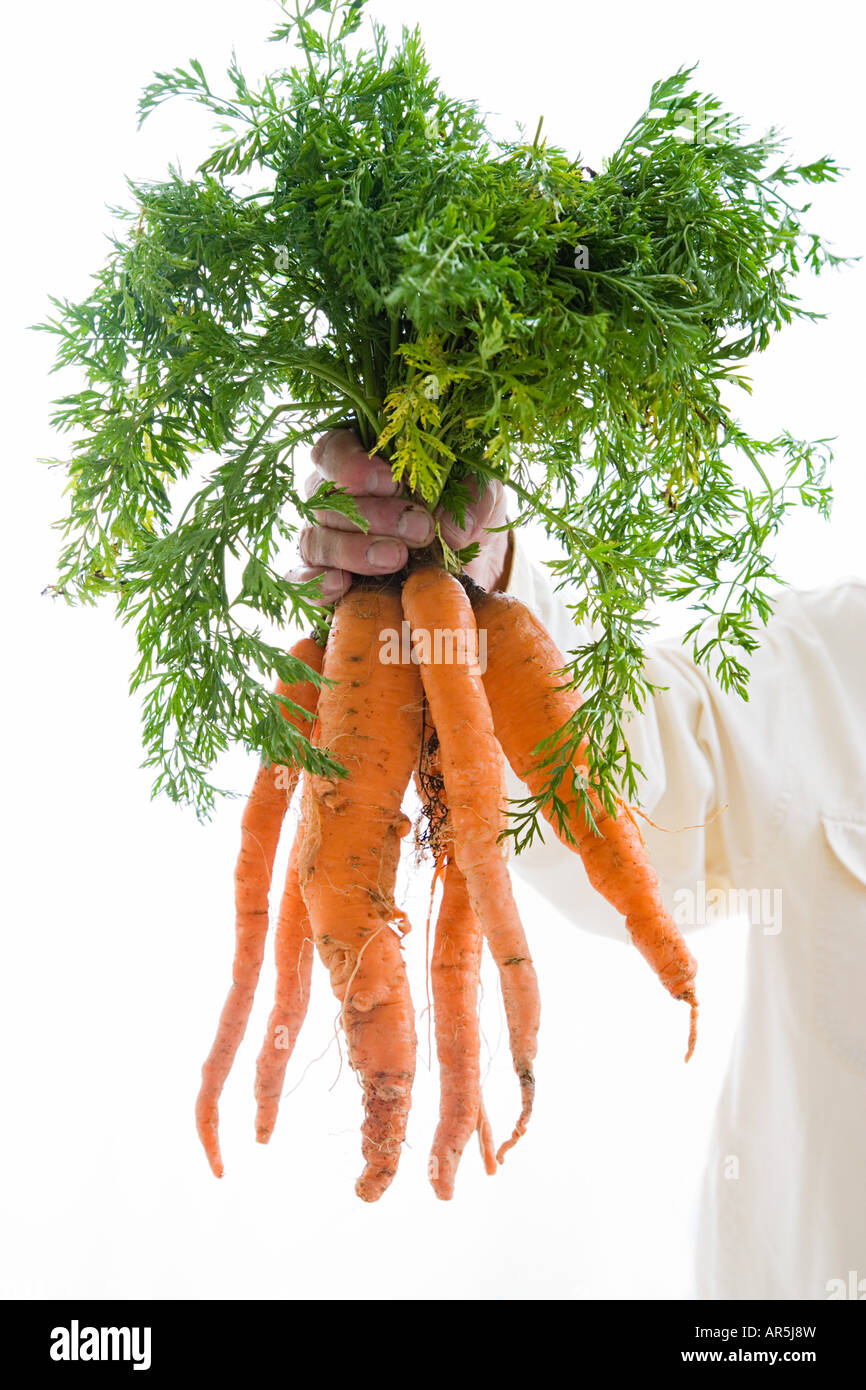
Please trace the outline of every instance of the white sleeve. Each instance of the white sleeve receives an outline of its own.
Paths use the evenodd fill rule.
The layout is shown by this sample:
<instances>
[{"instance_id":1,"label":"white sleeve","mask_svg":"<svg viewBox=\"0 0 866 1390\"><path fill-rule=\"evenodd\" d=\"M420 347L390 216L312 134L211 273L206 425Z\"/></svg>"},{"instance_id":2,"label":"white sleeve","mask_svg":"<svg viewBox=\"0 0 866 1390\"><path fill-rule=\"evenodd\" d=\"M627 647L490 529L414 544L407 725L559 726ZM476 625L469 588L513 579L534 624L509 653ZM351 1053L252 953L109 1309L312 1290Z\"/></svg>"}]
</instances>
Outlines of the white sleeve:
<instances>
[{"instance_id":1,"label":"white sleeve","mask_svg":"<svg viewBox=\"0 0 866 1390\"><path fill-rule=\"evenodd\" d=\"M627 712L625 731L634 761L642 768L637 805L655 824L638 819L667 907L684 930L695 924L690 913L678 913L677 904L690 904L714 891L735 887L751 847L761 843L761 820L777 803L782 763L777 746L794 735L780 717L779 684L808 678L808 658L797 639L805 619L804 598L789 590L779 606L783 616L772 621L753 660L750 700L722 692L710 674L692 660L688 650L675 640L649 647L644 674L660 691L646 703L643 712ZM512 860L512 870L565 915L586 928L625 939L623 919L590 888L575 855L546 830L543 845L537 842ZM578 630L564 601L516 538L506 589L534 610L565 654L587 639L587 629ZM525 788L509 770L509 796L526 795Z\"/></svg>"}]
</instances>

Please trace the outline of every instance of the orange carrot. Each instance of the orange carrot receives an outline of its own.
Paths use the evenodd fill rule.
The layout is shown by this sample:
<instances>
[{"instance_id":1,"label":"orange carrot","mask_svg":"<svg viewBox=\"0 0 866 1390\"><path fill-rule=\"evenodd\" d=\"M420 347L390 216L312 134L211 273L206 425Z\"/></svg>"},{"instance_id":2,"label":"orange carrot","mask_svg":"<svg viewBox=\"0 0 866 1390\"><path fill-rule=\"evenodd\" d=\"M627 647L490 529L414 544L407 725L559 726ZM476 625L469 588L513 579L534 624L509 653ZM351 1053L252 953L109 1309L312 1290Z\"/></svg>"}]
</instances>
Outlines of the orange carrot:
<instances>
[{"instance_id":1,"label":"orange carrot","mask_svg":"<svg viewBox=\"0 0 866 1390\"><path fill-rule=\"evenodd\" d=\"M441 1094L439 1123L433 1140L428 1171L436 1196L447 1201L453 1194L457 1167L468 1139L477 1130L487 1173L496 1172L495 1152L490 1127L481 1099L477 1002L482 936L470 904L465 881L454 859L447 857L444 867L444 889L436 925L431 970L437 1052L439 1061Z\"/></svg>"},{"instance_id":2,"label":"orange carrot","mask_svg":"<svg viewBox=\"0 0 866 1390\"><path fill-rule=\"evenodd\" d=\"M222 1177L223 1169L218 1136L218 1101L246 1028L261 967L268 924L268 898L274 861L282 824L297 780L298 770L273 763L260 766L242 817L241 847L235 869L236 937L233 982L222 1011L215 1040L202 1069L202 1082L196 1104L196 1120L198 1133L215 1176ZM311 682L301 682L289 688L279 680L276 691L313 715L319 692ZM290 654L321 673L324 650L314 640L305 638L296 643ZM310 722L281 705L283 716L296 728L306 732Z\"/></svg>"},{"instance_id":3,"label":"orange carrot","mask_svg":"<svg viewBox=\"0 0 866 1390\"><path fill-rule=\"evenodd\" d=\"M476 622L487 630L485 685L499 742L514 771L537 796L550 778L535 747L565 725L582 702L578 693L557 688L564 678L551 674L565 666L566 660L537 618L516 598L495 593L475 599ZM598 835L581 810L568 774L562 780L557 794L563 803L565 819L592 886L623 915L630 937L672 996L689 1003L691 1010L687 1062L695 1046L698 1005L694 985L697 965L662 900L657 877L651 865L637 824L622 801L619 815L612 817L593 794L590 799ZM549 807L543 813L564 843L570 844Z\"/></svg>"},{"instance_id":4,"label":"orange carrot","mask_svg":"<svg viewBox=\"0 0 866 1390\"><path fill-rule=\"evenodd\" d=\"M414 1076L416 1044L413 1009L398 936L391 923L405 921L393 899L401 839L410 826L400 807L420 751L422 694L416 667L383 662L380 636L388 629L400 631L400 599L394 590L373 591L355 586L337 604L326 653L324 675L338 684L322 689L318 709L318 742L338 759L349 775L341 781L312 776L305 781L303 813L306 829L299 861L300 881L319 955L328 968L334 993L343 1006L341 1014L350 1062L362 1083L365 1112L362 1137L366 1168L356 1184L356 1192L365 1201L377 1201L393 1178L404 1138Z\"/></svg>"},{"instance_id":5,"label":"orange carrot","mask_svg":"<svg viewBox=\"0 0 866 1390\"><path fill-rule=\"evenodd\" d=\"M433 887L442 878L443 894L436 922L431 973L437 1052L440 1075L440 1115L427 1170L436 1194L445 1201L452 1197L457 1169L465 1144L476 1129L486 1170L491 1176L496 1170L495 1146L481 1096L477 1005L480 974L482 935L471 906L463 877L454 859L450 820L445 802L438 735L432 729L424 741L417 781L427 828L425 841L435 860Z\"/></svg>"},{"instance_id":6,"label":"orange carrot","mask_svg":"<svg viewBox=\"0 0 866 1390\"><path fill-rule=\"evenodd\" d=\"M417 647L424 690L440 744L446 799L452 820L456 862L465 880L471 906L490 948L499 971L514 1066L520 1080L522 1108L513 1132L497 1153L498 1162L525 1131L532 1107L535 1086L533 1064L536 1053L540 1008L537 982L527 942L515 905L503 853L497 841L501 820L499 754L490 709L480 675L474 674L467 661L449 662L436 659L435 633L449 637L458 656L457 634L471 647L476 630L472 607L461 584L442 569L427 567L410 574L403 587L403 610L416 642L426 634L430 641Z\"/></svg>"},{"instance_id":7,"label":"orange carrot","mask_svg":"<svg viewBox=\"0 0 866 1390\"><path fill-rule=\"evenodd\" d=\"M298 829L291 851L275 934L276 999L268 1021L265 1039L257 1063L255 1093L257 1101L256 1132L258 1143L268 1143L276 1121L286 1068L305 1017L309 998L313 953L312 931L299 883L298 864L303 826Z\"/></svg>"}]
</instances>

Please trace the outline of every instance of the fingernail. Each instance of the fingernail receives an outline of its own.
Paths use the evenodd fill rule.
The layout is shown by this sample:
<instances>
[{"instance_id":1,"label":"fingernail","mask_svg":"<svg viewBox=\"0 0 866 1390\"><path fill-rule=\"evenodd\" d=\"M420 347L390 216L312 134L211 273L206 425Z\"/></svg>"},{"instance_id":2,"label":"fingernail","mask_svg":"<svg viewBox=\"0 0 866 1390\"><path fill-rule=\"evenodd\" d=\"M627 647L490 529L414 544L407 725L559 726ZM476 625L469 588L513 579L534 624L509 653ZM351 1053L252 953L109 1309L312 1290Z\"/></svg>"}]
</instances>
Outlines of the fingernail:
<instances>
[{"instance_id":1,"label":"fingernail","mask_svg":"<svg viewBox=\"0 0 866 1390\"><path fill-rule=\"evenodd\" d=\"M422 543L428 540L432 533L432 519L428 513L419 508L407 508L401 514L398 520L398 533L408 541Z\"/></svg>"},{"instance_id":2,"label":"fingernail","mask_svg":"<svg viewBox=\"0 0 866 1390\"><path fill-rule=\"evenodd\" d=\"M374 542L366 549L366 559L369 564L387 570L393 570L399 567L403 561L403 548L396 542L382 539Z\"/></svg>"},{"instance_id":3,"label":"fingernail","mask_svg":"<svg viewBox=\"0 0 866 1390\"><path fill-rule=\"evenodd\" d=\"M344 583L342 571L330 571L322 577L321 586L322 593L325 598L332 599L342 594L344 587Z\"/></svg>"}]
</instances>

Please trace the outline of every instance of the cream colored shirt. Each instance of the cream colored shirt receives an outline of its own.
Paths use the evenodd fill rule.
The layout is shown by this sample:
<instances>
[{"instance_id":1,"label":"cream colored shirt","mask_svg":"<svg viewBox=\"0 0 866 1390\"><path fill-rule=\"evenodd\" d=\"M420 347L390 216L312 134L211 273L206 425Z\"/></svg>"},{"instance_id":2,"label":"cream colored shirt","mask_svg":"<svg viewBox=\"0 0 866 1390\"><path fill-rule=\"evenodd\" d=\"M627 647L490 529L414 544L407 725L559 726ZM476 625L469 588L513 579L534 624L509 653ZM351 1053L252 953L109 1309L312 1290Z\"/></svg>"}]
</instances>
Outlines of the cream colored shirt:
<instances>
[{"instance_id":1,"label":"cream colored shirt","mask_svg":"<svg viewBox=\"0 0 866 1390\"><path fill-rule=\"evenodd\" d=\"M785 591L751 659L750 700L724 692L677 641L661 641L649 650L647 677L664 687L628 725L629 744L645 775L639 804L661 827L706 826L670 835L640 822L666 903L685 933L723 903L749 909L746 995L706 1165L696 1266L698 1298L866 1298L866 582L852 579L810 592ZM514 859L512 869L575 924L625 940L623 919L589 887L574 854L551 836ZM581 641L565 602L517 541L507 590L533 609L565 653ZM522 794L510 773L509 796Z\"/></svg>"}]
</instances>

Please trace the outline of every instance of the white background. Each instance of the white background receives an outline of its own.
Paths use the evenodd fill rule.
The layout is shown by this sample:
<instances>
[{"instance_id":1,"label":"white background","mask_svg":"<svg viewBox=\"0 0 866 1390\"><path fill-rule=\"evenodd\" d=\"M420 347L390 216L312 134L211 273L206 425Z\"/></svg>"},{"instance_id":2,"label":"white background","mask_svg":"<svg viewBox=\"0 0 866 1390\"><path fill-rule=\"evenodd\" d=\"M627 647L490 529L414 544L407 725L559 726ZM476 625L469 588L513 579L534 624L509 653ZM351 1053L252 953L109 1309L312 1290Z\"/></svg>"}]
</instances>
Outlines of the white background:
<instances>
[{"instance_id":1,"label":"white background","mask_svg":"<svg viewBox=\"0 0 866 1390\"><path fill-rule=\"evenodd\" d=\"M5 834L0 1195L0 1294L6 1297L460 1298L616 1298L690 1296L695 1197L717 1092L739 1007L743 925L714 926L691 940L701 964L702 1036L692 1064L682 1067L685 1019L634 953L581 932L522 890L520 898L540 977L544 1009L536 1111L529 1133L492 1181L468 1150L452 1204L437 1203L424 1174L437 1103L435 1068L428 1068L427 1015L419 1017L419 1070L409 1137L396 1182L378 1205L367 1208L352 1193L359 1166L359 1089L334 1040L335 1002L318 967L312 1008L289 1072L280 1123L268 1149L254 1144L252 1077L273 983L269 968L221 1109L226 1177L211 1178L192 1124L198 1075L230 977L233 878L239 803L225 802L209 826L150 794L140 763L138 711L126 692L133 640L104 609L74 611L39 595L51 578L63 478L35 461L68 448L48 427L49 402L76 381L48 375L54 344L25 327L49 313L48 292L80 299L107 248L108 206L125 200L123 175L159 177L172 159L190 176L207 147L207 125L189 104L171 103L135 133L135 99L153 71L200 57L216 86L233 44L249 77L278 65L284 51L262 42L278 15L265 0L150 0L149 4L49 1L7 16L4 255L5 517L3 549ZM863 166L862 78L853 7L759 4L567 7L559 3L375 2L372 11L391 28L420 20L433 70L454 95L475 96L503 134L519 119L531 135L543 111L547 136L596 167L640 112L653 81L699 58L699 81L760 130L779 123L804 161L830 151L851 170L838 187L815 192L814 224L846 254L862 252ZM837 436L836 510L829 526L809 516L792 521L777 554L784 575L804 588L865 570L862 538L865 495L861 460L863 268L804 281L803 292L828 322L791 328L752 370L757 393L740 410L753 429ZM485 1092L497 1135L513 1121L516 1094L495 982L488 978L483 1013L490 1073ZM424 1004L425 873L404 865L404 890L415 927L406 952L419 1014ZM243 791L255 769L242 753L226 761L223 781Z\"/></svg>"}]
</instances>

